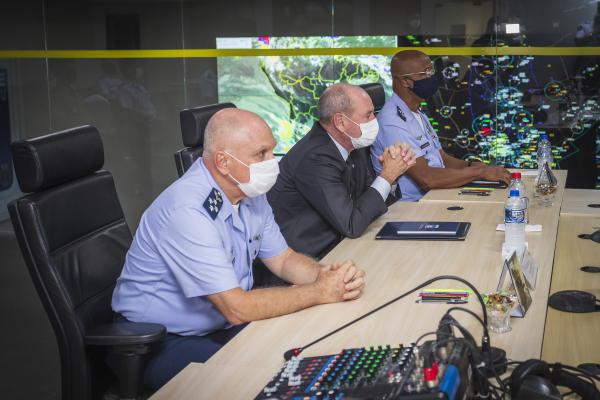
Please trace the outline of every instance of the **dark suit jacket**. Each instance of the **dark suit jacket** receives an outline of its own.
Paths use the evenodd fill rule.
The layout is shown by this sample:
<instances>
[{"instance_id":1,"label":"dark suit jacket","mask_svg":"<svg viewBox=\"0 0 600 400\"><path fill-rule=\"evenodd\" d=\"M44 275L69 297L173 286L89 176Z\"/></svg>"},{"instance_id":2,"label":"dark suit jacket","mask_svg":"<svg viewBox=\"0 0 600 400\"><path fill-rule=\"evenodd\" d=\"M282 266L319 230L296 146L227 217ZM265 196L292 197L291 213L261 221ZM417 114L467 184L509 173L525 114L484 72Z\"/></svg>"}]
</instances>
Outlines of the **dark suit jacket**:
<instances>
[{"instance_id":1,"label":"dark suit jacket","mask_svg":"<svg viewBox=\"0 0 600 400\"><path fill-rule=\"evenodd\" d=\"M308 134L295 144L291 150L280 161L280 174L275 185L268 194L268 200L274 212L275 219L290 247L298 252L319 258L323 256L345 237L355 238L361 235L372 221L388 210L380 194L370 186L374 178L368 148L351 151L348 159L352 163L346 163L333 141L321 125L317 122ZM354 163L354 168L348 165Z\"/></svg>"}]
</instances>

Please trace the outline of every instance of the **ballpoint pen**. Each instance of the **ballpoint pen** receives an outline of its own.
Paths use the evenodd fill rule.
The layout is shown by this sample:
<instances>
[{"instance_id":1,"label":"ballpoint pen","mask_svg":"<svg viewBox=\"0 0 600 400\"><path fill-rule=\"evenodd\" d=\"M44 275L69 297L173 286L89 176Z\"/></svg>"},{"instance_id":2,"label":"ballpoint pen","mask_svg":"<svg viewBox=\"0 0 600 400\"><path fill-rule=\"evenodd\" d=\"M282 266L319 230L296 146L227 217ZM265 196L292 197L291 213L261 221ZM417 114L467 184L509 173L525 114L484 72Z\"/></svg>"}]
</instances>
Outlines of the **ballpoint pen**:
<instances>
[{"instance_id":1,"label":"ballpoint pen","mask_svg":"<svg viewBox=\"0 0 600 400\"><path fill-rule=\"evenodd\" d=\"M485 196L490 196L490 194L486 192L459 192L459 195L468 195Z\"/></svg>"}]
</instances>

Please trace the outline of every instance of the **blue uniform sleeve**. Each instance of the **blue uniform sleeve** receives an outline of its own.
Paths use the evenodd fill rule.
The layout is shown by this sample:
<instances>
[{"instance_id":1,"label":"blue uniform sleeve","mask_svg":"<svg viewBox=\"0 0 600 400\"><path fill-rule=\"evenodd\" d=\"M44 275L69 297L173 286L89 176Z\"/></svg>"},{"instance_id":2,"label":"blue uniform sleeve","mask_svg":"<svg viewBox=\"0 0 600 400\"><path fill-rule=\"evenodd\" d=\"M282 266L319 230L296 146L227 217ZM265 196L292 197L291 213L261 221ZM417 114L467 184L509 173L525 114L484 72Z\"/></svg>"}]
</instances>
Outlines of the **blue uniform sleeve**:
<instances>
[{"instance_id":1,"label":"blue uniform sleeve","mask_svg":"<svg viewBox=\"0 0 600 400\"><path fill-rule=\"evenodd\" d=\"M224 248L222 239L212 220L201 211L190 207L183 207L176 210L169 216L169 220L156 243L158 252L170 268L185 296L189 298L213 294L239 287L239 283L234 270L230 256Z\"/></svg>"},{"instance_id":2,"label":"blue uniform sleeve","mask_svg":"<svg viewBox=\"0 0 600 400\"><path fill-rule=\"evenodd\" d=\"M404 121L399 117L385 109L378 115L379 131L376 140L371 149L371 161L376 174L380 174L383 166L379 160L379 156L384 152L385 148L398 143L408 143L414 151L417 158L426 155L417 138L420 135L421 129L417 122L414 118Z\"/></svg>"},{"instance_id":3,"label":"blue uniform sleeve","mask_svg":"<svg viewBox=\"0 0 600 400\"><path fill-rule=\"evenodd\" d=\"M417 158L426 155L415 135L420 133L420 127L415 126L414 128L415 132L411 132L411 125L417 125L418 123L413 124L403 123L396 123L392 124L383 124L379 133L382 135L383 142L386 143L386 147L396 143L405 143L409 144L415 153Z\"/></svg>"},{"instance_id":4,"label":"blue uniform sleeve","mask_svg":"<svg viewBox=\"0 0 600 400\"><path fill-rule=\"evenodd\" d=\"M263 237L259 250L258 257L262 259L274 257L281 254L283 251L287 250L288 246L281 232L279 227L275 221L272 209L265 197L264 205L265 215L265 225L263 233Z\"/></svg>"}]
</instances>

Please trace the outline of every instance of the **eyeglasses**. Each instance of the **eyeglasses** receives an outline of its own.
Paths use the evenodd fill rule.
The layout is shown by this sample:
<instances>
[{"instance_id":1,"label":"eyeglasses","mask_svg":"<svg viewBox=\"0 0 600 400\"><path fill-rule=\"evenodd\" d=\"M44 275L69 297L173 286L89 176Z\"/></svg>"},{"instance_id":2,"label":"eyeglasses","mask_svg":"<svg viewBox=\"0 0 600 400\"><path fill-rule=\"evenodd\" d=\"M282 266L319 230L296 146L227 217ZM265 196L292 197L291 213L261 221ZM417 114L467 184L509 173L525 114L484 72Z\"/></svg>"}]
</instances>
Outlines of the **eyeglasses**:
<instances>
[{"instance_id":1,"label":"eyeglasses","mask_svg":"<svg viewBox=\"0 0 600 400\"><path fill-rule=\"evenodd\" d=\"M431 65L428 67L423 71L419 72L409 73L398 75L396 76L398 77L402 77L414 75L425 75L426 78L432 77L436 73L435 69L433 65Z\"/></svg>"}]
</instances>

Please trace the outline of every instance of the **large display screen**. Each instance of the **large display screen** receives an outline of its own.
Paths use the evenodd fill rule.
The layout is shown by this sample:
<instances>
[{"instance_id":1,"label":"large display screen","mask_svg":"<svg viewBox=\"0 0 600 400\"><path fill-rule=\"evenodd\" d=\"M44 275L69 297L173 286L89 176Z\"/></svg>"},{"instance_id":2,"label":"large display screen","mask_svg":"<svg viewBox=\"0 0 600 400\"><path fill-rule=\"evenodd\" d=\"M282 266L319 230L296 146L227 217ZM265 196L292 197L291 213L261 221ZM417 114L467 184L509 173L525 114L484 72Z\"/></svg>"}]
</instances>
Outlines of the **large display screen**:
<instances>
[{"instance_id":1,"label":"large display screen","mask_svg":"<svg viewBox=\"0 0 600 400\"><path fill-rule=\"evenodd\" d=\"M382 82L389 97L391 93L390 61L388 56L310 56L247 57L219 57L217 61L218 69L218 92L219 102L232 102L238 107L256 112L267 121L278 141L276 152L285 153L305 134L309 131L317 117L317 104L319 96L327 86L339 81L355 84L374 82ZM397 47L397 36L365 36L345 37L336 37L270 37L248 38L217 38L217 48L262 48L281 49L377 47Z\"/></svg>"},{"instance_id":2,"label":"large display screen","mask_svg":"<svg viewBox=\"0 0 600 400\"><path fill-rule=\"evenodd\" d=\"M522 56L449 56L432 56L441 84L439 93L421 105L437 132L446 151L459 158L481 160L486 163L525 168L535 168L535 152L540 134L547 133L553 145L555 168L571 169L569 175L578 174L582 182L577 186L600 187L600 138L597 134L600 115L600 100L597 95L600 79L600 67L597 59L592 57ZM317 116L316 107L321 92L330 84L340 81L356 84L379 82L384 86L388 99L391 94L390 57L375 55L342 55L328 56L294 55L295 56L218 57L219 102L231 101L238 107L256 112L269 123L278 141L276 153L284 153L309 130ZM442 44L445 39L387 36L285 37L217 38L217 48L279 49L377 47L417 46ZM499 47L516 44L495 38L494 45Z\"/></svg>"}]
</instances>

